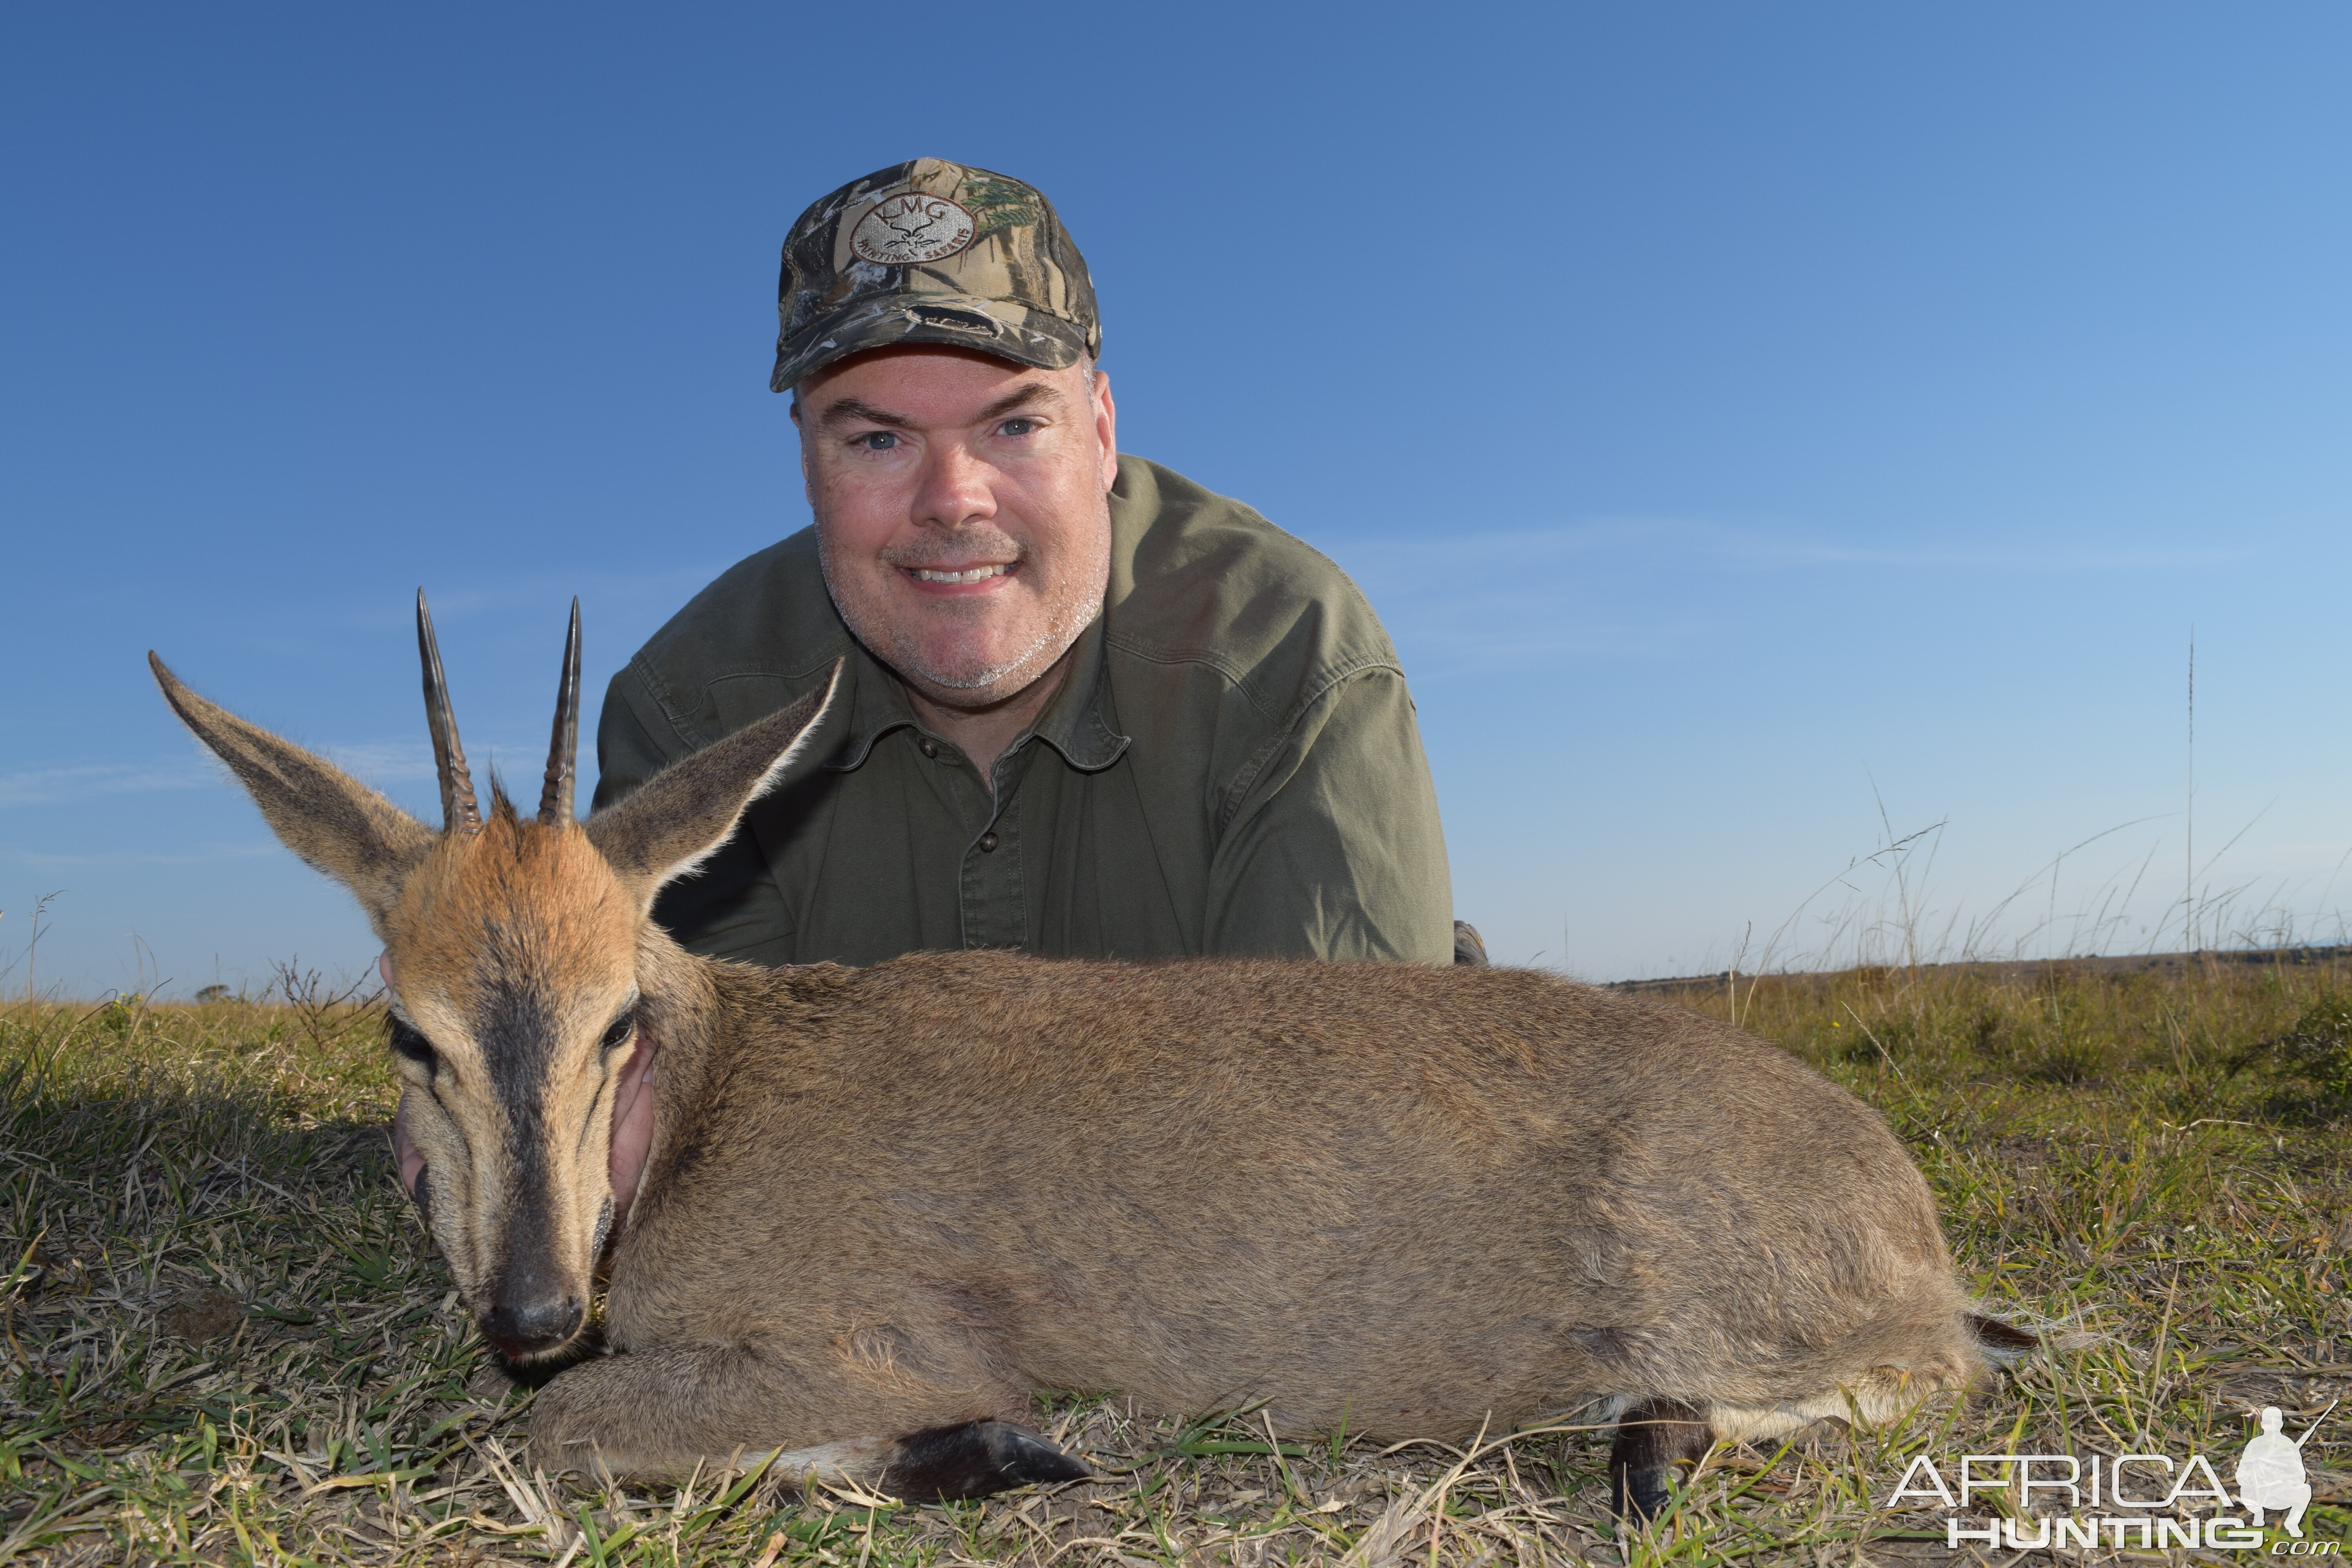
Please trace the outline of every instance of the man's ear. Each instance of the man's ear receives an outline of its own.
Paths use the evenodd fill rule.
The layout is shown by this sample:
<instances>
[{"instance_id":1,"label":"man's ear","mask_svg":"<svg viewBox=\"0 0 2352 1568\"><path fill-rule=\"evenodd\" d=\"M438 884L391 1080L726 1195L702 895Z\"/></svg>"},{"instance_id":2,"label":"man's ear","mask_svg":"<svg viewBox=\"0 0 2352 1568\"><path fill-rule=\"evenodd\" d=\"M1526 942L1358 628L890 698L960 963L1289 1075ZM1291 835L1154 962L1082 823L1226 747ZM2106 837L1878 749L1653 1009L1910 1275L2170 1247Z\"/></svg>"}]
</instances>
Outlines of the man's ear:
<instances>
[{"instance_id":1,"label":"man's ear","mask_svg":"<svg viewBox=\"0 0 2352 1568\"><path fill-rule=\"evenodd\" d=\"M233 715L189 690L151 650L149 663L167 701L201 741L224 762L250 795L280 841L307 863L341 882L357 897L380 937L404 882L436 843L436 833L374 792L314 754Z\"/></svg>"},{"instance_id":2,"label":"man's ear","mask_svg":"<svg viewBox=\"0 0 2352 1568\"><path fill-rule=\"evenodd\" d=\"M791 418L798 437L798 463L803 484L804 499L813 509L815 504L815 486L809 448L810 434L803 421L799 395L795 388L790 411Z\"/></svg>"},{"instance_id":3,"label":"man's ear","mask_svg":"<svg viewBox=\"0 0 2352 1568\"><path fill-rule=\"evenodd\" d=\"M806 751L807 743L841 686L845 660L836 660L825 685L772 714L667 767L623 800L592 816L583 826L589 837L642 906L647 908L663 885L695 869L728 840L748 806L781 784Z\"/></svg>"},{"instance_id":4,"label":"man's ear","mask_svg":"<svg viewBox=\"0 0 2352 1568\"><path fill-rule=\"evenodd\" d=\"M1103 491L1108 494L1117 484L1118 458L1116 433L1116 407L1108 374L1097 369L1093 374L1089 400L1099 444L1098 475Z\"/></svg>"}]
</instances>

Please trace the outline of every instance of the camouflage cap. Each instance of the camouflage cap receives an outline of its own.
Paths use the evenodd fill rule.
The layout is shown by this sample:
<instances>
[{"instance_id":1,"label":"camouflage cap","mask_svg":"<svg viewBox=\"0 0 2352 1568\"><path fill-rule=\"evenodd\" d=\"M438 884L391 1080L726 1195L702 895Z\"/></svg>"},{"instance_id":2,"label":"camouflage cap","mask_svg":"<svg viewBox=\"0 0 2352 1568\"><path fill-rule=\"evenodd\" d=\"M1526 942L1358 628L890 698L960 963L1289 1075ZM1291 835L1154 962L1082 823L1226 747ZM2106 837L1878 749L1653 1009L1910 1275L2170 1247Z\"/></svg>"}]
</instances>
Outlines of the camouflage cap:
<instances>
[{"instance_id":1,"label":"camouflage cap","mask_svg":"<svg viewBox=\"0 0 2352 1568\"><path fill-rule=\"evenodd\" d=\"M793 226L784 244L779 299L781 331L772 388L781 393L825 365L853 353L900 342L949 343L1042 368L1059 369L1100 352L1100 330L1091 280L1085 261L1045 195L1023 182L972 167L926 158L884 169L843 187L810 206Z\"/></svg>"}]
</instances>

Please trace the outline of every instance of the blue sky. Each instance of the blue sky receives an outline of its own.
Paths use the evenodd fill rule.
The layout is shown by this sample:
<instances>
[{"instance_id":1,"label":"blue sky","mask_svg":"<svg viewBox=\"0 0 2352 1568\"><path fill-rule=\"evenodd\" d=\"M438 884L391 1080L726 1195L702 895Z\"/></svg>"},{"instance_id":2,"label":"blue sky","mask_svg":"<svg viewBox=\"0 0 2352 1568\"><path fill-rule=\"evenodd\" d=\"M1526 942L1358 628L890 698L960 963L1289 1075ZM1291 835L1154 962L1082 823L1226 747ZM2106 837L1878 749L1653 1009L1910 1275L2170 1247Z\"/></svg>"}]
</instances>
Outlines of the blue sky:
<instances>
[{"instance_id":1,"label":"blue sky","mask_svg":"<svg viewBox=\"0 0 2352 1568\"><path fill-rule=\"evenodd\" d=\"M23 6L0 14L0 985L21 986L31 904L55 889L37 976L86 995L153 980L261 984L273 959L356 973L373 948L346 897L285 855L167 714L142 667L152 645L198 689L333 754L421 812L433 801L406 605L429 588L469 750L536 773L566 602L583 597L593 689L703 581L805 521L783 402L767 393L778 245L803 204L868 169L929 153L1014 173L1050 193L1092 262L1126 446L1256 506L1354 572L1389 623L1412 680L1444 810L1459 908L1507 958L1601 978L1841 958L1900 943L2002 952L2180 945L2189 867L2187 655L2198 640L2195 851L2200 941L2275 927L2331 938L2352 895L2352 752L2342 720L2352 441L2352 12L2296 5L1745 5L1360 7L1030 8Z\"/></svg>"}]
</instances>

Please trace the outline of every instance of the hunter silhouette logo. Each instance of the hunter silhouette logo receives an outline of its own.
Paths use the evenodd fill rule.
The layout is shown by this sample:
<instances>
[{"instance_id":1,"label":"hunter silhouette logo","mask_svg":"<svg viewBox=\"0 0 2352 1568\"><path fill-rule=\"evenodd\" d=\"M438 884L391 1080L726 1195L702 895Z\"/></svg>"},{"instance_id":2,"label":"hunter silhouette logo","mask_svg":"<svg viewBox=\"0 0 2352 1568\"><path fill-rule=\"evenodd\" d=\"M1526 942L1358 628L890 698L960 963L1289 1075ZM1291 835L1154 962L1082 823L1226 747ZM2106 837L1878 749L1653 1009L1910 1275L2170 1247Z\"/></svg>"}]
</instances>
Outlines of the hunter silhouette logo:
<instances>
[{"instance_id":1,"label":"hunter silhouette logo","mask_svg":"<svg viewBox=\"0 0 2352 1568\"><path fill-rule=\"evenodd\" d=\"M2291 1536L2301 1538L2303 1518L2313 1495L2305 1469L2301 1449L2321 1423L2315 1420L2300 1437L2291 1441L2283 1435L2283 1414L2277 1406L2266 1406L2260 1412L2261 1433L2248 1442L2234 1472L2242 1502L2255 1527L2263 1525L2264 1510L2285 1510L2282 1523Z\"/></svg>"},{"instance_id":2,"label":"hunter silhouette logo","mask_svg":"<svg viewBox=\"0 0 2352 1568\"><path fill-rule=\"evenodd\" d=\"M852 230L851 247L859 258L876 264L901 266L942 260L967 248L978 228L974 216L955 201L918 192L888 197L861 216Z\"/></svg>"}]
</instances>

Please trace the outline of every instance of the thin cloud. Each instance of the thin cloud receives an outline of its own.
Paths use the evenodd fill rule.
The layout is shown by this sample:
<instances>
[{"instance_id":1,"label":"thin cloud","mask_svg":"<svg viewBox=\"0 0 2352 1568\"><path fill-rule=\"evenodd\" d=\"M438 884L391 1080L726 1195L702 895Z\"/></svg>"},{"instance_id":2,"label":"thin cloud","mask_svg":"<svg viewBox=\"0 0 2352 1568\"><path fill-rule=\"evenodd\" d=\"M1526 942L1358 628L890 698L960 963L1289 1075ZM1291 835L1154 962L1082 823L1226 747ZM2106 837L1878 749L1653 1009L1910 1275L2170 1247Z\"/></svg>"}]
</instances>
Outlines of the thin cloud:
<instances>
[{"instance_id":1,"label":"thin cloud","mask_svg":"<svg viewBox=\"0 0 2352 1568\"><path fill-rule=\"evenodd\" d=\"M315 751L362 782L377 786L437 780L437 769L428 740L420 737L340 744L321 744ZM464 750L478 778L520 757L530 773L535 775L543 763L547 742L503 744L495 741L467 736Z\"/></svg>"},{"instance_id":2,"label":"thin cloud","mask_svg":"<svg viewBox=\"0 0 2352 1568\"><path fill-rule=\"evenodd\" d=\"M436 778L436 770L428 741L412 740L380 741L319 747L320 752L343 770L368 783L383 783Z\"/></svg>"},{"instance_id":3,"label":"thin cloud","mask_svg":"<svg viewBox=\"0 0 2352 1568\"><path fill-rule=\"evenodd\" d=\"M12 857L23 864L54 869L110 866L167 866L195 865L281 856L286 852L275 843L213 847L182 854L148 854L130 852L111 852L85 855L63 855L24 852Z\"/></svg>"},{"instance_id":4,"label":"thin cloud","mask_svg":"<svg viewBox=\"0 0 2352 1568\"><path fill-rule=\"evenodd\" d=\"M1563 621L1546 597L1497 595L1445 598L1434 605L1392 606L1385 619L1401 648L1407 648L1407 673L1415 679L1490 674L1500 664L1527 667L1602 661L1639 663L1681 661L1709 647L1717 628L1701 620L1633 622Z\"/></svg>"},{"instance_id":5,"label":"thin cloud","mask_svg":"<svg viewBox=\"0 0 2352 1568\"><path fill-rule=\"evenodd\" d=\"M158 763L70 765L0 774L0 807L54 804L89 797L203 787L215 782L215 772L194 758Z\"/></svg>"},{"instance_id":6,"label":"thin cloud","mask_svg":"<svg viewBox=\"0 0 2352 1568\"><path fill-rule=\"evenodd\" d=\"M1856 546L1766 529L1684 519L1617 517L1544 528L1507 529L1413 539L1383 538L1351 541L1336 553L1377 605L1416 678L1440 678L1492 668L1498 663L1676 663L1705 655L1720 644L1721 624L1696 614L1628 616L1604 584L1714 567L1717 571L1809 572L1818 577L1838 573L1984 571L2014 574L2207 570L2251 552L2216 548L2109 547L2098 544L1979 549Z\"/></svg>"},{"instance_id":7,"label":"thin cloud","mask_svg":"<svg viewBox=\"0 0 2352 1568\"><path fill-rule=\"evenodd\" d=\"M562 608L574 594L583 600L583 614L593 624L624 615L652 616L657 624L734 563L730 557L715 557L645 573L583 570L572 564L561 570L524 575L507 574L492 581L425 584L436 626L446 634L449 626L478 619L498 619L523 630L527 617L541 617L551 644L561 643ZM313 607L317 622L322 627L357 626L373 630L404 629L414 623L413 599L405 588L391 595L371 589L349 592L338 604Z\"/></svg>"},{"instance_id":8,"label":"thin cloud","mask_svg":"<svg viewBox=\"0 0 2352 1568\"><path fill-rule=\"evenodd\" d=\"M2135 571L2173 571L2202 568L2248 559L2249 552L2217 549L2156 549L2094 546L2055 550L1967 551L1885 551L1833 545L1776 542L1746 552L1728 551L1723 552L1770 564L1852 564L1909 568L1930 567L2055 573Z\"/></svg>"},{"instance_id":9,"label":"thin cloud","mask_svg":"<svg viewBox=\"0 0 2352 1568\"><path fill-rule=\"evenodd\" d=\"M1348 546L1343 564L1370 575L1390 567L1409 571L1416 580L1525 565L1543 559L1606 553L1667 555L1685 562L1696 557L1769 567L1843 566L2051 573L2193 570L2249 559L2251 551L2211 547L2156 547L2094 542L2064 545L1971 548L1863 546L1764 529L1685 519L1629 517L1598 519L1554 527L1486 531L1448 535L1436 549L1427 538L1368 540Z\"/></svg>"},{"instance_id":10,"label":"thin cloud","mask_svg":"<svg viewBox=\"0 0 2352 1568\"><path fill-rule=\"evenodd\" d=\"M236 787L229 771L209 753L199 749L184 757L121 763L75 763L0 774L0 808L72 803L92 797L215 787ZM312 750L359 779L373 784L392 784L433 779L437 775L428 741L404 738L311 746ZM481 766L495 757L528 753L524 748L507 748L477 740L467 748Z\"/></svg>"}]
</instances>

